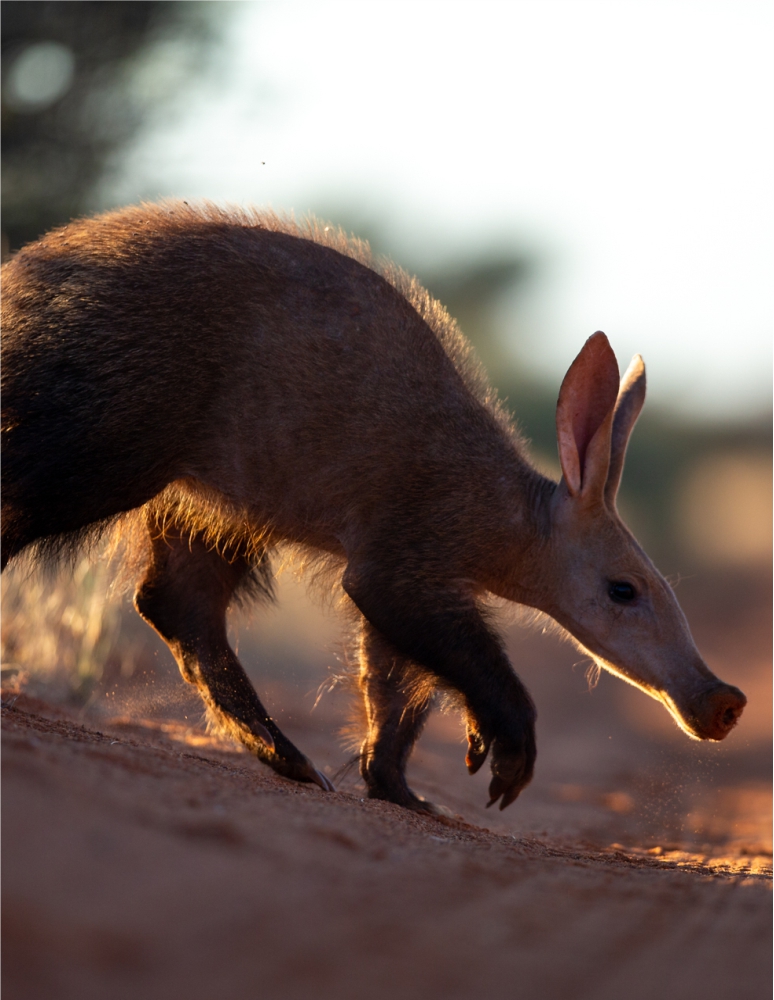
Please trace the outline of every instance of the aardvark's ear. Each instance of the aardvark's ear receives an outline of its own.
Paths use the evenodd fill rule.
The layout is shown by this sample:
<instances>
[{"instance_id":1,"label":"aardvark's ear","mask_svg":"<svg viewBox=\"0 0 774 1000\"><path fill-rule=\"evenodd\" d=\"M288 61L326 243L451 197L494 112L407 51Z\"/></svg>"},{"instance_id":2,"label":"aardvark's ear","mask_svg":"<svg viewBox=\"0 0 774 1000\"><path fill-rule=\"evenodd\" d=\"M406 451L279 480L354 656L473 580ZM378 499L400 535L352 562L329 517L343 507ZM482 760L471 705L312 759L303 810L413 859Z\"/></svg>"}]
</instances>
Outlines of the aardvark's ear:
<instances>
[{"instance_id":1,"label":"aardvark's ear","mask_svg":"<svg viewBox=\"0 0 774 1000\"><path fill-rule=\"evenodd\" d=\"M645 365L640 355L636 354L622 379L614 414L611 441L611 453L610 466L605 491L606 499L611 508L614 504L620 481L629 437L644 403L646 392L646 382Z\"/></svg>"},{"instance_id":2,"label":"aardvark's ear","mask_svg":"<svg viewBox=\"0 0 774 1000\"><path fill-rule=\"evenodd\" d=\"M619 373L615 356L603 332L597 332L589 338L569 369L563 381L558 398L556 418L559 456L565 482L571 495L602 498L610 464L610 443L613 412L619 390Z\"/></svg>"}]
</instances>

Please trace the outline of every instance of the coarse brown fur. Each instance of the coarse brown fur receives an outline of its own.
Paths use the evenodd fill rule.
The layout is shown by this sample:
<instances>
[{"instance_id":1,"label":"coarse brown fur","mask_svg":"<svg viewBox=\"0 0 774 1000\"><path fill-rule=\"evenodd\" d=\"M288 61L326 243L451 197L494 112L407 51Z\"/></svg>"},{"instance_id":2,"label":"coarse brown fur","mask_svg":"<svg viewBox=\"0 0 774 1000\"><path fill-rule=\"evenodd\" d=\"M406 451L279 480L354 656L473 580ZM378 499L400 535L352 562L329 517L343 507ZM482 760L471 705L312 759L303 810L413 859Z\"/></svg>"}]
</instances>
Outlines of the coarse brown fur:
<instances>
[{"instance_id":1,"label":"coarse brown fur","mask_svg":"<svg viewBox=\"0 0 774 1000\"><path fill-rule=\"evenodd\" d=\"M627 440L644 397L644 369L628 374L618 394L618 367L603 334L592 337L564 380L557 417L564 480L558 486L530 467L520 439L450 316L425 290L391 263L373 259L366 245L312 219L302 224L273 214L172 202L131 208L73 223L24 248L3 269L3 564L27 548L44 557L67 553L111 527L124 545L126 565L139 569L135 606L171 647L185 679L197 686L212 715L280 774L332 787L280 731L262 705L226 640L225 611L232 600L272 597L271 551L281 542L310 552L318 571L338 577L358 612L358 658L367 722L360 767L371 794L412 808L429 809L405 784L405 762L423 725L436 684L458 693L466 718L471 772L492 752L491 800L507 806L531 778L535 759L534 707L488 621L482 603L490 593L540 609L561 623L605 666L660 698L692 735L722 739L741 711L743 696L717 681L699 661L676 603L616 515L615 497ZM668 655L688 657L685 674L627 660L627 642L666 632ZM639 616L614 608L604 590L623 573L640 580ZM581 604L563 594L590 566L591 552L599 563ZM617 568L613 578L602 564L612 558Z\"/></svg>"}]
</instances>

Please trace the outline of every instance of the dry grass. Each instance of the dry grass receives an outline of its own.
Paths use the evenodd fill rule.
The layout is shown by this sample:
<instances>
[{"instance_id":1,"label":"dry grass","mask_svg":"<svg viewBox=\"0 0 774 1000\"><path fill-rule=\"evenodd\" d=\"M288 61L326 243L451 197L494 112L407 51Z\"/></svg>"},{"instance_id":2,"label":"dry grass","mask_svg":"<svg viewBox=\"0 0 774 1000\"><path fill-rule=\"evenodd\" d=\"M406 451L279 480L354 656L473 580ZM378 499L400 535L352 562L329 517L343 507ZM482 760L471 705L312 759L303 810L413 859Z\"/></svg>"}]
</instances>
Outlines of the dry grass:
<instances>
[{"instance_id":1,"label":"dry grass","mask_svg":"<svg viewBox=\"0 0 774 1000\"><path fill-rule=\"evenodd\" d=\"M27 689L45 686L49 693L68 700L85 701L109 660L117 660L123 670L133 654L132 645L122 641L121 630L122 611L119 600L110 592L113 568L103 552L95 557L83 555L70 570L40 571L23 561L2 575L2 669L4 678L16 675Z\"/></svg>"}]
</instances>

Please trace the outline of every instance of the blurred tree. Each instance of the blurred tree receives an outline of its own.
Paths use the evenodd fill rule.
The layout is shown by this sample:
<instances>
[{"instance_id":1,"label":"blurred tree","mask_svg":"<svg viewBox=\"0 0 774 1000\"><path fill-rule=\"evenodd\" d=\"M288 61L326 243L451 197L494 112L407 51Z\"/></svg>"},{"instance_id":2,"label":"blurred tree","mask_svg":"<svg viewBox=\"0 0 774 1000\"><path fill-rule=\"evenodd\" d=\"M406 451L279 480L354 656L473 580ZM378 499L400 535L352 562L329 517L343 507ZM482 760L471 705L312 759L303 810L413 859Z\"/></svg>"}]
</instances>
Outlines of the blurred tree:
<instances>
[{"instance_id":1,"label":"blurred tree","mask_svg":"<svg viewBox=\"0 0 774 1000\"><path fill-rule=\"evenodd\" d=\"M514 357L507 347L498 308L505 296L518 296L524 285L539 266L539 262L531 255L514 247L493 246L473 255L468 259L420 275L420 279L427 289L444 304L471 342L478 357L497 386L501 390L500 379L507 381L514 368ZM517 335L511 330L508 335L511 340Z\"/></svg>"},{"instance_id":2,"label":"blurred tree","mask_svg":"<svg viewBox=\"0 0 774 1000\"><path fill-rule=\"evenodd\" d=\"M150 112L181 91L183 85L203 69L217 39L217 27L228 4L205 2L104 2L3 0L1 7L3 76L2 109L3 174L2 178L3 253L9 252L78 214L100 207L96 202L98 184L122 148L131 140Z\"/></svg>"}]
</instances>

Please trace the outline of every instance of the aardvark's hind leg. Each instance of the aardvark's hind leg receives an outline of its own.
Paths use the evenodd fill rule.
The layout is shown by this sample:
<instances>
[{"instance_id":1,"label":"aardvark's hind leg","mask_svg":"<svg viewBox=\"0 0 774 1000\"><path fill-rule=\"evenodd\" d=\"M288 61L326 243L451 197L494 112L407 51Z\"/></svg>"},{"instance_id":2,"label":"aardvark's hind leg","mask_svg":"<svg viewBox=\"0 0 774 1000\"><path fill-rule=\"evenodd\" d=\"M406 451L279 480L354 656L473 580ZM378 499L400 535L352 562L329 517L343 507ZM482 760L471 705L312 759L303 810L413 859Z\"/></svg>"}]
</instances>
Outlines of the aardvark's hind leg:
<instances>
[{"instance_id":1,"label":"aardvark's hind leg","mask_svg":"<svg viewBox=\"0 0 774 1000\"><path fill-rule=\"evenodd\" d=\"M434 683L428 674L402 657L394 647L364 618L361 624L359 656L360 660L359 684L365 701L367 731L361 750L361 774L367 785L369 797L390 801L411 809L433 812L435 807L414 794L406 783L405 768L412 749L427 719Z\"/></svg>"},{"instance_id":2,"label":"aardvark's hind leg","mask_svg":"<svg viewBox=\"0 0 774 1000\"><path fill-rule=\"evenodd\" d=\"M242 557L227 561L197 537L183 537L168 530L162 538L151 526L151 560L144 579L135 594L135 606L142 617L157 631L170 647L185 680L196 685L208 708L230 733L279 774L299 781L314 782L327 791L334 787L287 738L268 715L227 640L225 616L228 605L236 589L250 571L250 564Z\"/></svg>"}]
</instances>

